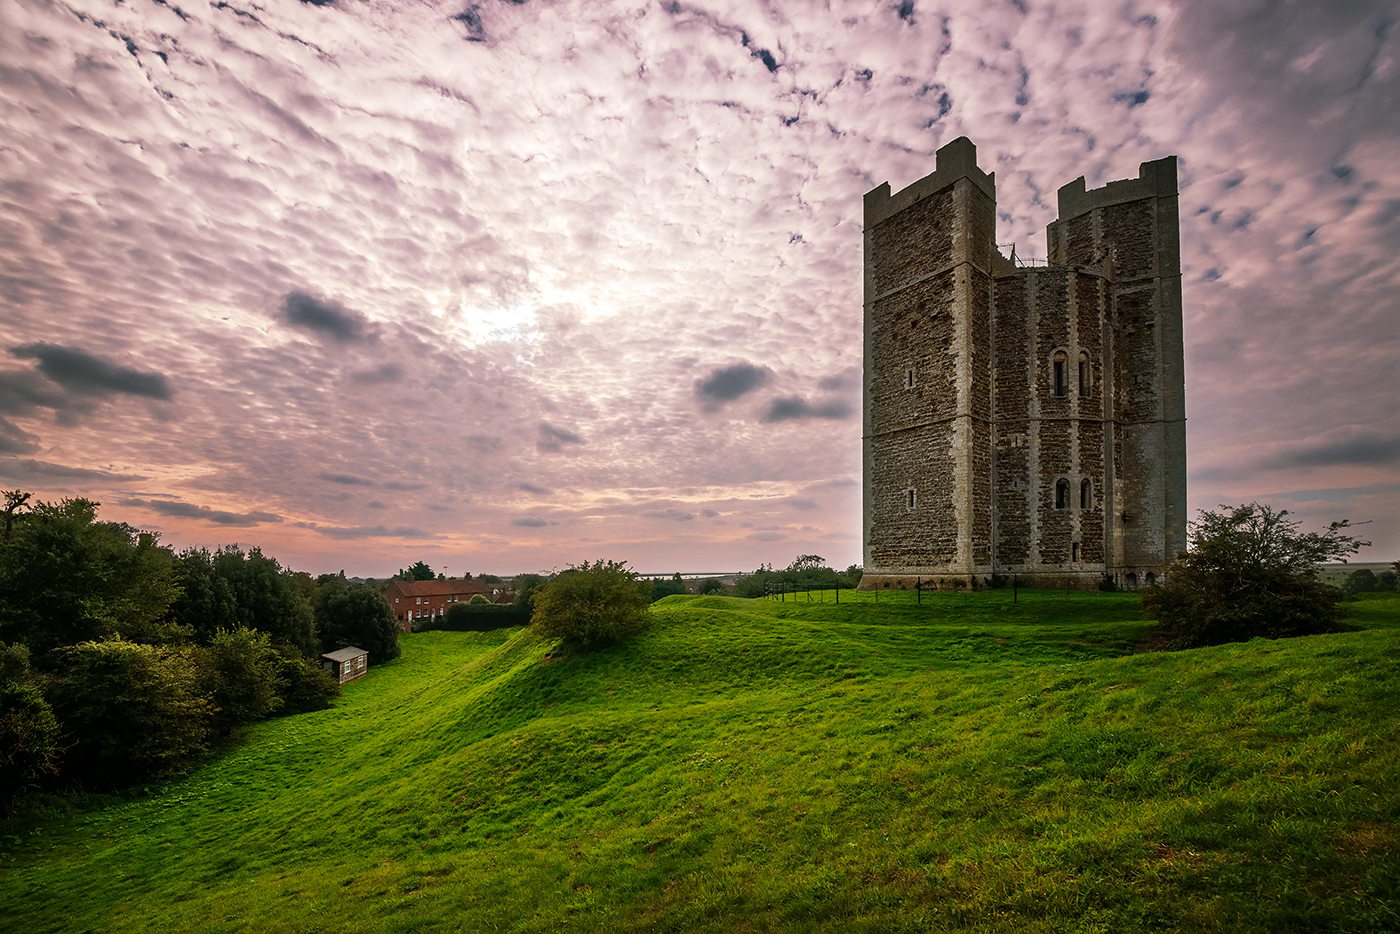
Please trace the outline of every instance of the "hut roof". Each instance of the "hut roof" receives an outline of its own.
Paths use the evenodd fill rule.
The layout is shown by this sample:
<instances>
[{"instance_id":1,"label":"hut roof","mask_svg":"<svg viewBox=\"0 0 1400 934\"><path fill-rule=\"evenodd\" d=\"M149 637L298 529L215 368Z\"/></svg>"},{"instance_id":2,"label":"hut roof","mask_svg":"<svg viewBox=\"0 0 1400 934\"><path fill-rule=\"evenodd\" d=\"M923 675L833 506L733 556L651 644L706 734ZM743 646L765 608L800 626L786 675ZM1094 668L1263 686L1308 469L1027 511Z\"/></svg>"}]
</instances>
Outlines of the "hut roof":
<instances>
[{"instance_id":1,"label":"hut roof","mask_svg":"<svg viewBox=\"0 0 1400 934\"><path fill-rule=\"evenodd\" d=\"M330 652L322 654L321 658L337 662L344 662L359 656L368 654L366 650L354 646L350 646Z\"/></svg>"}]
</instances>

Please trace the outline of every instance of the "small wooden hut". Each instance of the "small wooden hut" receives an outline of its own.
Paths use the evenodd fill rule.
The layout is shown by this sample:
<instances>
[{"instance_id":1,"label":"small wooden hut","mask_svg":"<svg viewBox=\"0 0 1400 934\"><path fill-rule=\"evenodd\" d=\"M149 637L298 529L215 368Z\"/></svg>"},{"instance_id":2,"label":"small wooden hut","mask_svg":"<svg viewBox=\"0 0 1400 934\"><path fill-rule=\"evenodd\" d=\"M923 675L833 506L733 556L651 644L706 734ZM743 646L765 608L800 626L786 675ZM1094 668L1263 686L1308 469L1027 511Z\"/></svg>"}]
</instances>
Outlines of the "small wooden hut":
<instances>
[{"instance_id":1,"label":"small wooden hut","mask_svg":"<svg viewBox=\"0 0 1400 934\"><path fill-rule=\"evenodd\" d=\"M320 655L321 666L342 684L366 675L368 664L368 651L357 647L351 646Z\"/></svg>"}]
</instances>

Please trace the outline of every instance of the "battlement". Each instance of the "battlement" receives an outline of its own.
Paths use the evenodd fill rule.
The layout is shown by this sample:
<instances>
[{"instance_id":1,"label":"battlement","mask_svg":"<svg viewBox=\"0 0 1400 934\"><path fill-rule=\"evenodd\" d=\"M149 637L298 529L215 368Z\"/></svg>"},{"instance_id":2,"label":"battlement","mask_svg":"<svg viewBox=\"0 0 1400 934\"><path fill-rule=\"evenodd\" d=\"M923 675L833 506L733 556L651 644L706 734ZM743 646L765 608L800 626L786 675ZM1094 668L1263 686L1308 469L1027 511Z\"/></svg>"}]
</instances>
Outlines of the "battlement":
<instances>
[{"instance_id":1,"label":"battlement","mask_svg":"<svg viewBox=\"0 0 1400 934\"><path fill-rule=\"evenodd\" d=\"M933 172L895 193L886 182L864 196L864 358L862 438L864 589L925 584L966 588L1011 573L1050 586L1083 586L1108 576L1127 588L1152 579L1186 543L1186 458L1176 157L1141 163L1137 176L1088 190L1083 176L1058 190L1059 219L1051 222L1045 258L1022 256L1011 243L996 243L995 177L978 169L976 146L960 137L939 148Z\"/></svg>"},{"instance_id":2,"label":"battlement","mask_svg":"<svg viewBox=\"0 0 1400 934\"><path fill-rule=\"evenodd\" d=\"M1141 163L1138 178L1112 181L1100 188L1087 190L1085 177L1081 176L1058 189L1058 219L1062 221L1084 214L1092 209L1154 197L1175 197L1177 193L1177 169L1175 156L1169 156L1162 159Z\"/></svg>"},{"instance_id":3,"label":"battlement","mask_svg":"<svg viewBox=\"0 0 1400 934\"><path fill-rule=\"evenodd\" d=\"M995 173L985 173L977 166L975 145L966 137L959 137L938 149L935 154L935 171L892 195L889 183L884 182L864 195L864 224L868 228L915 203L948 187L965 177L995 201Z\"/></svg>"}]
</instances>

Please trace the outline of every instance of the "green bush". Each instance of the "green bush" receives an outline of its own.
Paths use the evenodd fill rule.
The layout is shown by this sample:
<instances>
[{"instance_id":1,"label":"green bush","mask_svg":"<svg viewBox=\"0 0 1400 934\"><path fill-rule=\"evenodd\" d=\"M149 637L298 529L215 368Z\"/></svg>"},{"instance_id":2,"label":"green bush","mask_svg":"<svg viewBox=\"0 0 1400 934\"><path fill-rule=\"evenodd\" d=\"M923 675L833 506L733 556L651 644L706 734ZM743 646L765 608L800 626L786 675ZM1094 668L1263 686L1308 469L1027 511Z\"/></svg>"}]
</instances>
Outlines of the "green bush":
<instances>
[{"instance_id":1,"label":"green bush","mask_svg":"<svg viewBox=\"0 0 1400 934\"><path fill-rule=\"evenodd\" d=\"M266 717L281 707L282 699L279 695L279 671L281 658L273 647L268 634L246 628L220 630L215 633L208 646L197 650L200 663L201 684L215 706L214 727L220 734L228 734L238 727Z\"/></svg>"},{"instance_id":2,"label":"green bush","mask_svg":"<svg viewBox=\"0 0 1400 934\"><path fill-rule=\"evenodd\" d=\"M328 708L341 692L339 682L317 663L305 658L294 656L282 656L277 663L277 688L281 701L281 712L291 714Z\"/></svg>"},{"instance_id":3,"label":"green bush","mask_svg":"<svg viewBox=\"0 0 1400 934\"><path fill-rule=\"evenodd\" d=\"M1221 507L1222 512L1203 511L1192 527L1193 548L1169 565L1161 584L1143 591L1143 615L1159 621L1151 636L1167 648L1186 648L1247 640L1258 637L1277 638L1343 630L1338 589L1324 582L1317 570L1320 564L1347 557L1368 543L1343 533L1349 522L1333 522L1324 533L1302 533L1287 511L1277 511L1266 505L1254 503L1236 507Z\"/></svg>"},{"instance_id":4,"label":"green bush","mask_svg":"<svg viewBox=\"0 0 1400 934\"><path fill-rule=\"evenodd\" d=\"M424 628L451 631L485 631L529 624L531 615L524 608L514 605L479 604L470 601L453 605L435 621L425 620Z\"/></svg>"},{"instance_id":5,"label":"green bush","mask_svg":"<svg viewBox=\"0 0 1400 934\"><path fill-rule=\"evenodd\" d=\"M7 813L17 796L56 771L59 755L59 725L43 695L37 678L30 667L27 649L23 645L7 646L0 644L0 815Z\"/></svg>"},{"instance_id":6,"label":"green bush","mask_svg":"<svg viewBox=\"0 0 1400 934\"><path fill-rule=\"evenodd\" d=\"M584 647L618 640L638 632L645 623L647 607L650 601L650 585L638 580L636 573L628 569L625 562L600 560L569 568L535 591L531 625L543 636L562 639L569 643Z\"/></svg>"},{"instance_id":7,"label":"green bush","mask_svg":"<svg viewBox=\"0 0 1400 934\"><path fill-rule=\"evenodd\" d=\"M87 642L54 651L54 672L49 682L48 697L69 745L63 761L62 776L90 787L113 787L171 774L207 751L214 708L208 696L202 692L199 673L191 649L173 649L117 640L101 642Z\"/></svg>"}]
</instances>

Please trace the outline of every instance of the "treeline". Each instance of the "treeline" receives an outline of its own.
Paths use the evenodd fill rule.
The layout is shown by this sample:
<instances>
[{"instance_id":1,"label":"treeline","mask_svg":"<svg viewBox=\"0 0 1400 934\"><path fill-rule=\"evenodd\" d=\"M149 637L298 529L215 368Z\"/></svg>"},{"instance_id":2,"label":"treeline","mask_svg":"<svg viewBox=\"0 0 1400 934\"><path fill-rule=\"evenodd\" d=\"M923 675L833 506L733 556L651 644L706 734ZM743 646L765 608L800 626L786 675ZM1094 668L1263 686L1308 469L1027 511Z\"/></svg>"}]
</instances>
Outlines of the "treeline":
<instances>
[{"instance_id":1,"label":"treeline","mask_svg":"<svg viewBox=\"0 0 1400 934\"><path fill-rule=\"evenodd\" d=\"M287 569L257 548L187 549L177 553L149 533L123 523L98 520L98 503L81 498L31 503L29 493L6 490L0 544L0 811L8 810L22 793L38 787L108 789L169 775L184 768L248 723L270 716L324 708L339 694L339 684L318 665L319 653L354 644L369 651L372 664L398 656L398 627L379 592L332 574L317 578Z\"/></svg>"},{"instance_id":2,"label":"treeline","mask_svg":"<svg viewBox=\"0 0 1400 934\"><path fill-rule=\"evenodd\" d=\"M1382 571L1378 573L1366 568L1354 570L1342 578L1340 585L1342 590L1351 595L1374 592L1388 592L1400 589L1400 560L1393 563L1392 569Z\"/></svg>"},{"instance_id":3,"label":"treeline","mask_svg":"<svg viewBox=\"0 0 1400 934\"><path fill-rule=\"evenodd\" d=\"M864 570L860 565L852 565L843 572L826 566L824 557L817 555L798 555L787 568L775 569L769 564L762 565L752 573L741 575L736 582L734 595L744 597L760 597L777 589L800 590L811 588L856 588L859 584Z\"/></svg>"}]
</instances>

